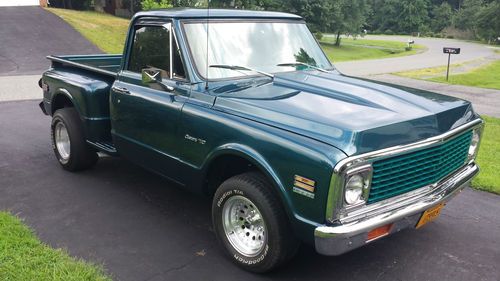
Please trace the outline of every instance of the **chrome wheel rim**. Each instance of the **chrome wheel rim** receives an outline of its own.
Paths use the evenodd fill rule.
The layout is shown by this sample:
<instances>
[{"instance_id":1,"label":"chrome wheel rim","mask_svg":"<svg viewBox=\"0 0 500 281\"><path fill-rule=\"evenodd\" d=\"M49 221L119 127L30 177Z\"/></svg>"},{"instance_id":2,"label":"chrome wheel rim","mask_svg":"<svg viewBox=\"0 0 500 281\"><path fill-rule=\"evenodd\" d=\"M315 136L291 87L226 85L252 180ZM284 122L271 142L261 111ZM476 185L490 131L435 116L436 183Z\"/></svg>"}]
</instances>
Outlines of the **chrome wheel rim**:
<instances>
[{"instance_id":1,"label":"chrome wheel rim","mask_svg":"<svg viewBox=\"0 0 500 281\"><path fill-rule=\"evenodd\" d=\"M230 197L224 204L222 213L223 219L223 225L224 231L228 240L235 250L241 254L248 257L255 257L261 252L265 245L267 240L267 234L265 222L260 212L253 202L242 196L238 195Z\"/></svg>"},{"instance_id":2,"label":"chrome wheel rim","mask_svg":"<svg viewBox=\"0 0 500 281\"><path fill-rule=\"evenodd\" d=\"M54 134L56 148L61 158L62 163L63 162L67 162L69 160L70 154L70 139L68 133L68 132L63 122L58 122L55 127Z\"/></svg>"}]
</instances>

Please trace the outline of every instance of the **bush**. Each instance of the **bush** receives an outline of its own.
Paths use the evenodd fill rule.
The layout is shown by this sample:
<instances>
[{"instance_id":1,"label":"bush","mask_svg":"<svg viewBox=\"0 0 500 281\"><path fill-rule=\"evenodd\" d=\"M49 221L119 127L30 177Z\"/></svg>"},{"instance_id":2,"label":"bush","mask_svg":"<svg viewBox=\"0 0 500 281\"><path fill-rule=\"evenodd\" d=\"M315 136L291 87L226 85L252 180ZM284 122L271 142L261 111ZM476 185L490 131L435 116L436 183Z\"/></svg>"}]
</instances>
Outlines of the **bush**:
<instances>
[{"instance_id":1,"label":"bush","mask_svg":"<svg viewBox=\"0 0 500 281\"><path fill-rule=\"evenodd\" d=\"M386 30L385 30L384 34L389 35L394 35L394 32L392 30L388 29Z\"/></svg>"},{"instance_id":2,"label":"bush","mask_svg":"<svg viewBox=\"0 0 500 281\"><path fill-rule=\"evenodd\" d=\"M323 35L322 33L318 31L319 32L315 32L314 34L315 38L319 41L322 40L323 36Z\"/></svg>"},{"instance_id":3,"label":"bush","mask_svg":"<svg viewBox=\"0 0 500 281\"><path fill-rule=\"evenodd\" d=\"M142 10L162 9L163 8L172 8L173 6L169 0L158 0L160 1L152 0L142 0L141 2L141 6Z\"/></svg>"},{"instance_id":4,"label":"bush","mask_svg":"<svg viewBox=\"0 0 500 281\"><path fill-rule=\"evenodd\" d=\"M446 35L446 38L451 39L455 38L454 37L453 35Z\"/></svg>"}]
</instances>

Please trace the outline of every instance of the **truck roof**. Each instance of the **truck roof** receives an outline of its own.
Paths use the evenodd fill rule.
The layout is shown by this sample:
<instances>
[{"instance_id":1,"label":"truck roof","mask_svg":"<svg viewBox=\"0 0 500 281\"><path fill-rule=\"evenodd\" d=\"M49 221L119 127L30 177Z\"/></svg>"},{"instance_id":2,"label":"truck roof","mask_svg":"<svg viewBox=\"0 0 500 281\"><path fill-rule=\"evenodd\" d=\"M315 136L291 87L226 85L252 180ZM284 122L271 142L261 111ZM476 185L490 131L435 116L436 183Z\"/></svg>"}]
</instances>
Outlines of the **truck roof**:
<instances>
[{"instance_id":1,"label":"truck roof","mask_svg":"<svg viewBox=\"0 0 500 281\"><path fill-rule=\"evenodd\" d=\"M288 13L264 11L256 11L232 9L209 9L209 11L206 9L182 8L175 8L171 9L164 9L145 11L135 14L134 18L146 16L157 16L181 19L212 18L216 19L221 18L262 18L283 19L302 20L300 16Z\"/></svg>"}]
</instances>

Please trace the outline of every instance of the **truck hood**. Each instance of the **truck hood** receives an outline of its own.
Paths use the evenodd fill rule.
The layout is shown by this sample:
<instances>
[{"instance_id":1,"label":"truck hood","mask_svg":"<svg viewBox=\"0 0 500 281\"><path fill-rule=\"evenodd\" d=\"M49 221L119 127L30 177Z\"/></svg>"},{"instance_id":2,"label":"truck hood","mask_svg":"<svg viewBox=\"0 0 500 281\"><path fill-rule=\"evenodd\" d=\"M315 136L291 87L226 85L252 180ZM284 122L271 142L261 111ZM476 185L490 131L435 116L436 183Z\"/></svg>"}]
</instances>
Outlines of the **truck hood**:
<instances>
[{"instance_id":1,"label":"truck hood","mask_svg":"<svg viewBox=\"0 0 500 281\"><path fill-rule=\"evenodd\" d=\"M477 118L469 102L451 97L416 89L350 77L335 73L324 73L316 71L299 71L278 74L272 82L265 79L241 81L223 85L212 90L217 97L213 108L222 111L303 135L331 145L341 150L349 156L380 149L414 142L440 134Z\"/></svg>"}]
</instances>

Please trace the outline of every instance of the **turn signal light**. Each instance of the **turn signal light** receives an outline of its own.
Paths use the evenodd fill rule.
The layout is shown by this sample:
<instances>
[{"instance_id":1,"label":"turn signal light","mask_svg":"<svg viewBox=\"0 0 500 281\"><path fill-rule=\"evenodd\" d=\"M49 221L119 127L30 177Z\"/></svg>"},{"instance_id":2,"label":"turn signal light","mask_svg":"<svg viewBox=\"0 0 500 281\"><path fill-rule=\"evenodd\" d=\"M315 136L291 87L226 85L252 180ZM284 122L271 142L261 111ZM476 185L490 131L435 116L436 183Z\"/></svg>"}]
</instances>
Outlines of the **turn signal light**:
<instances>
[{"instance_id":1,"label":"turn signal light","mask_svg":"<svg viewBox=\"0 0 500 281\"><path fill-rule=\"evenodd\" d=\"M370 242L374 240L385 236L389 234L392 228L393 224L392 223L374 229L369 232L367 236L367 241L365 242Z\"/></svg>"}]
</instances>

